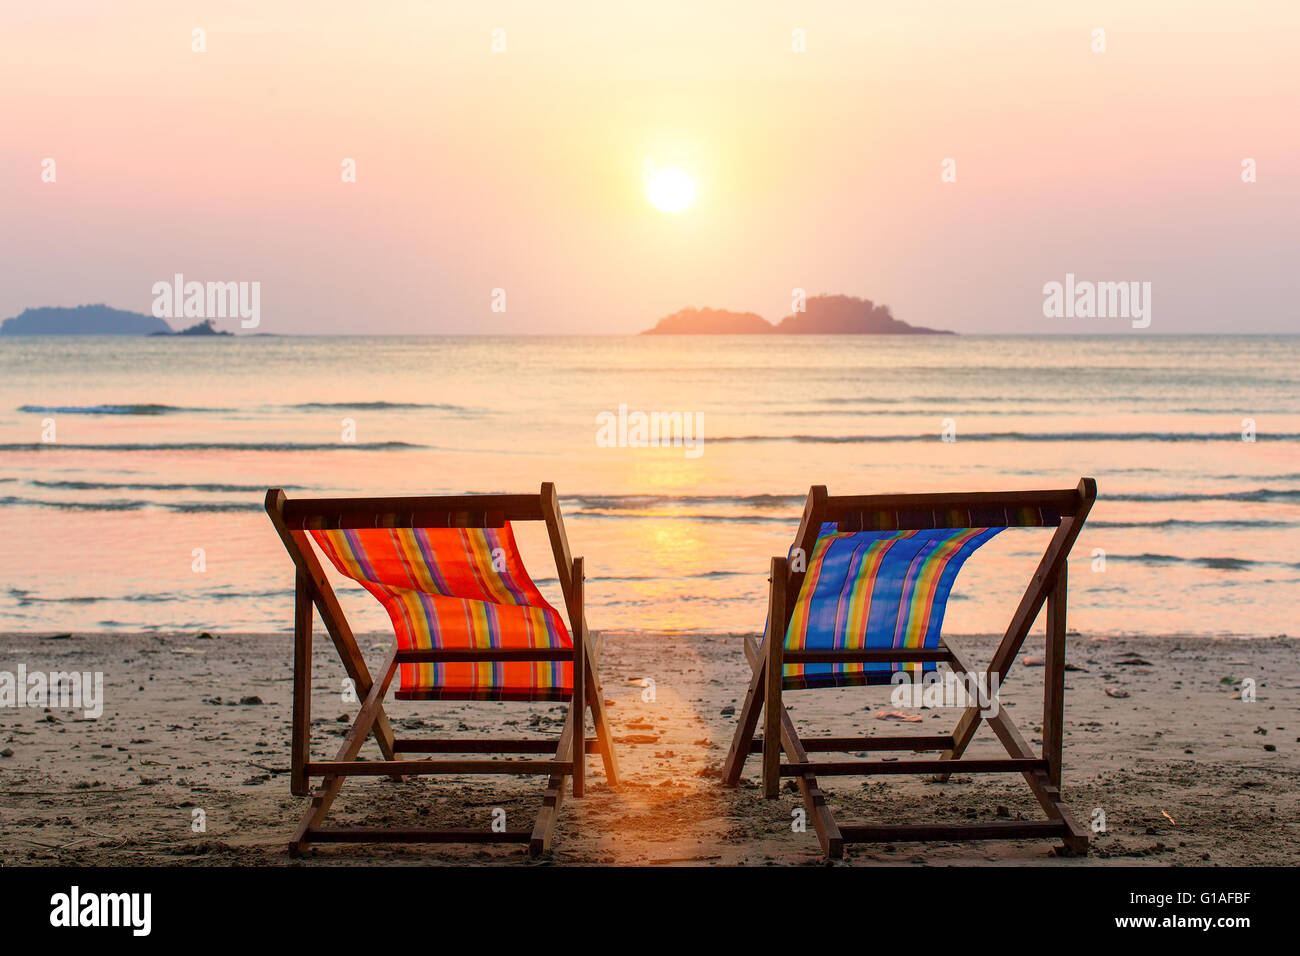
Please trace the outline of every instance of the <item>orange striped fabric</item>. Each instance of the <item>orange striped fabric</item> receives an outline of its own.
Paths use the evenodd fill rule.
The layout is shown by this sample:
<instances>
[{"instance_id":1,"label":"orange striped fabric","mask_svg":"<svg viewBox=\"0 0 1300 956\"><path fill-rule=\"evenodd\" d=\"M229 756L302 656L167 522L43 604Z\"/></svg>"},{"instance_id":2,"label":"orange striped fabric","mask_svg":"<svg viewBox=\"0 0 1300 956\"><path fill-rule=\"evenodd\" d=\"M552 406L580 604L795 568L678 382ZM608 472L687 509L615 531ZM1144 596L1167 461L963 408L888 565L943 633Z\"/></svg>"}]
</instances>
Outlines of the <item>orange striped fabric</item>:
<instances>
[{"instance_id":1,"label":"orange striped fabric","mask_svg":"<svg viewBox=\"0 0 1300 956\"><path fill-rule=\"evenodd\" d=\"M523 566L509 523L500 528L372 528L349 530L310 529L309 533L336 569L363 585L384 607L390 616L400 649L572 648L572 639L559 614L545 600ZM572 696L572 661L491 661L486 662L404 663L400 664L398 699L565 700Z\"/></svg>"}]
</instances>

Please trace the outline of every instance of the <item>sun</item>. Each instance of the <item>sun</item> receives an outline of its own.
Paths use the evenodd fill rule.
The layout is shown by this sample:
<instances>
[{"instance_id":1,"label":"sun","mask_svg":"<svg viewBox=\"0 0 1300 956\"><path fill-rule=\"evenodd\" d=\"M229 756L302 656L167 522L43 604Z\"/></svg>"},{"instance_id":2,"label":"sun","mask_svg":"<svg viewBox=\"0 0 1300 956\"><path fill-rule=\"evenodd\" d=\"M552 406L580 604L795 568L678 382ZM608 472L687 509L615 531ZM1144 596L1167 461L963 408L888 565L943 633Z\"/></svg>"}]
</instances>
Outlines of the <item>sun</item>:
<instances>
[{"instance_id":1,"label":"sun","mask_svg":"<svg viewBox=\"0 0 1300 956\"><path fill-rule=\"evenodd\" d=\"M655 170L646 182L646 192L651 204L661 211L669 213L678 213L689 207L694 201L696 194L696 187L694 182L681 168L673 166Z\"/></svg>"}]
</instances>

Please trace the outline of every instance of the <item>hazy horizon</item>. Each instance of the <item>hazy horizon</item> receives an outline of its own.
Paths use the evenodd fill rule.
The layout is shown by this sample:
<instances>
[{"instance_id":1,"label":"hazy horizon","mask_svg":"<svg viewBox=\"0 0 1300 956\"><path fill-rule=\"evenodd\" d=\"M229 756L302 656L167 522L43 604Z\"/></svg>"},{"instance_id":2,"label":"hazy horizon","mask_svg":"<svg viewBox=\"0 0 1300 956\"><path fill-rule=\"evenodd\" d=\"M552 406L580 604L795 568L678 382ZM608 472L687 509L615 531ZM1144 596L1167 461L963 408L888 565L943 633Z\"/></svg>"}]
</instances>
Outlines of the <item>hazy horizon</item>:
<instances>
[{"instance_id":1,"label":"hazy horizon","mask_svg":"<svg viewBox=\"0 0 1300 956\"><path fill-rule=\"evenodd\" d=\"M34 307L98 304L149 314L156 281L260 282L263 334L636 334L683 307L708 306L779 319L791 311L793 290L859 296L889 306L900 321L967 334L1288 334L1297 327L1300 173L1299 5L1268 2L1245 8L1208 3L993 3L976 9L952 1L885 11L829 2L808 11L773 2L618 6L582 2L548 9L507 1L483 10L402 3L360 14L347 4L98 3L82 0L0 13L0 103L7 129L0 151L0 203L5 211L0 318ZM1152 323L1044 317L1044 285L1070 274L1089 281L1150 283ZM685 170L696 196L680 213L647 202L645 163ZM495 290L506 291L506 311L493 311ZM342 181L346 161L355 160L356 182ZM1257 181L1242 181L1248 159Z\"/></svg>"}]
</instances>

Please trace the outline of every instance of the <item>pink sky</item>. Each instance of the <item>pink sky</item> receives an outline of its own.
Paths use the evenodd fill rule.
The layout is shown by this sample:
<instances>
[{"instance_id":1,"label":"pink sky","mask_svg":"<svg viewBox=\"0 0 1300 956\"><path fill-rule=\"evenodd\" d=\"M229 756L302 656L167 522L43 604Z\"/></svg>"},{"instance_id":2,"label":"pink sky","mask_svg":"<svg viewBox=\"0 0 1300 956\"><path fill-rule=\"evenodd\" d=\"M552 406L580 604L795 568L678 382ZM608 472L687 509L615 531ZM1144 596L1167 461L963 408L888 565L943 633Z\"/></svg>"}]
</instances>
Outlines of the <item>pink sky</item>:
<instances>
[{"instance_id":1,"label":"pink sky","mask_svg":"<svg viewBox=\"0 0 1300 956\"><path fill-rule=\"evenodd\" d=\"M262 282L262 331L309 333L631 333L688 304L757 312L775 321L791 310L791 289L849 293L888 303L904 321L966 332L1131 332L1126 321L1044 319L1042 285L1065 278L1153 283L1152 332L1296 332L1300 272L1300 3L1007 3L568 3L202 3L166 2L6 4L0 16L0 318L33 306L99 302L147 313L153 283L181 271L187 279ZM698 185L697 202L675 216L650 206L641 181L643 161L684 167ZM1258 183L1241 182L1242 159L1256 160ZM356 159L357 183L341 182L342 159ZM191 51L193 28L206 30L207 53ZM505 29L506 53L491 52L493 27ZM955 159L957 182L941 182L941 161ZM791 52L794 29L806 30L807 53ZM507 290L507 311L490 311L496 287ZM1095 27L1106 30L1106 53L1091 52ZM41 182L43 159L55 159L56 182Z\"/></svg>"}]
</instances>

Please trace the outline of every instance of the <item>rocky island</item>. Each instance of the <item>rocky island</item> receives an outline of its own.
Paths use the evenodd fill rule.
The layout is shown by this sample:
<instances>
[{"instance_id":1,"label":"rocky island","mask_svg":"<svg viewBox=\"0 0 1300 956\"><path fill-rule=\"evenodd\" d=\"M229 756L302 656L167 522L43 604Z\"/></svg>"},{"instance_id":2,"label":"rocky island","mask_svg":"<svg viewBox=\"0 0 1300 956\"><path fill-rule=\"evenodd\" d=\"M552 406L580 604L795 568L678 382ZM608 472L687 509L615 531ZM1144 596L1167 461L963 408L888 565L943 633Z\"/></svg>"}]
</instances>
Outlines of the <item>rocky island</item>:
<instances>
[{"instance_id":1,"label":"rocky island","mask_svg":"<svg viewBox=\"0 0 1300 956\"><path fill-rule=\"evenodd\" d=\"M720 309L704 308L705 309L685 308L673 314L660 319L654 328L641 333L645 335L656 334L759 334L773 332L773 327L769 322L755 313L738 313Z\"/></svg>"},{"instance_id":2,"label":"rocky island","mask_svg":"<svg viewBox=\"0 0 1300 956\"><path fill-rule=\"evenodd\" d=\"M953 332L911 325L893 317L888 306L875 304L869 300L843 295L821 295L808 298L805 311L790 314L774 325L755 313L741 313L709 308L687 308L665 317L642 335L721 334L932 334L953 335Z\"/></svg>"},{"instance_id":3,"label":"rocky island","mask_svg":"<svg viewBox=\"0 0 1300 956\"><path fill-rule=\"evenodd\" d=\"M164 320L154 316L115 309L101 304L73 307L52 307L30 308L19 315L0 323L0 335L136 335L159 336L233 336L231 332L218 329L212 319L203 320L180 331L175 330Z\"/></svg>"},{"instance_id":4,"label":"rocky island","mask_svg":"<svg viewBox=\"0 0 1300 956\"><path fill-rule=\"evenodd\" d=\"M178 332L171 330L154 332L150 335L159 336L167 336L171 335L182 336L230 336L234 333L217 329L213 319L206 319Z\"/></svg>"},{"instance_id":5,"label":"rocky island","mask_svg":"<svg viewBox=\"0 0 1300 956\"><path fill-rule=\"evenodd\" d=\"M174 330L163 320L153 316L110 308L102 303L72 307L44 307L27 309L19 315L0 323L0 335L147 335L157 333L170 334Z\"/></svg>"}]
</instances>

